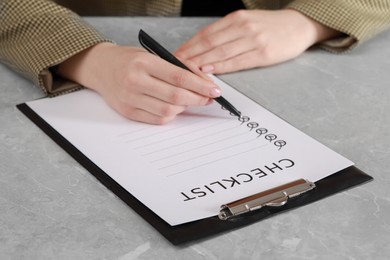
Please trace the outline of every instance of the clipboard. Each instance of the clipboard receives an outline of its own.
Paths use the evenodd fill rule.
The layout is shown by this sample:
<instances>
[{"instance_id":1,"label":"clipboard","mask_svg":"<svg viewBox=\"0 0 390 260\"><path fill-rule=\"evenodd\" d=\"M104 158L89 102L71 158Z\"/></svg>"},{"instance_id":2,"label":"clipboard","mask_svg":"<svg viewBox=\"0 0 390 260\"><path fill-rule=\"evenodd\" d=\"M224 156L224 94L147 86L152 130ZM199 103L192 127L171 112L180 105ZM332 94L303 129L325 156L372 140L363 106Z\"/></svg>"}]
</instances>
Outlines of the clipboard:
<instances>
[{"instance_id":1,"label":"clipboard","mask_svg":"<svg viewBox=\"0 0 390 260\"><path fill-rule=\"evenodd\" d=\"M212 236L235 229L252 224L261 220L289 210L303 206L372 180L373 178L356 167L352 166L322 179L314 183L306 190L287 198L270 200L268 204L262 205L260 209L254 210L249 210L243 214L238 214L225 220L221 220L220 212L216 212L216 216L182 224L175 226L171 226L132 195L89 159L50 125L31 109L26 103L17 105L17 108L86 169L93 175L104 185L135 211L174 245L182 244ZM285 191L284 187L275 187L275 191Z\"/></svg>"}]
</instances>

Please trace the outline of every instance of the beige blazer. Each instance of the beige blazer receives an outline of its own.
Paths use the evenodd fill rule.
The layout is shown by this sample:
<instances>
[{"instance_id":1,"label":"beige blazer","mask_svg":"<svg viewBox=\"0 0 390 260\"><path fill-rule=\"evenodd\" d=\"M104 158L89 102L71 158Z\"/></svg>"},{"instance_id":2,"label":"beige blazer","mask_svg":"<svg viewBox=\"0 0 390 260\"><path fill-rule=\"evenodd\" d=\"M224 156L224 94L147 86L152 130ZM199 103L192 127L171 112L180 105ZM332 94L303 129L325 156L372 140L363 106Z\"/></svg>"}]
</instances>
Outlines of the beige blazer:
<instances>
[{"instance_id":1,"label":"beige blazer","mask_svg":"<svg viewBox=\"0 0 390 260\"><path fill-rule=\"evenodd\" d=\"M91 46L101 42L110 41L81 19L76 13L80 15L95 15L100 16L111 15L142 15L165 16L179 16L181 9L181 0L58 0L54 1L44 0L0 0L0 61L31 80L42 88L44 92L50 95L54 95L80 88L77 84L67 81L55 76L49 69L75 54ZM340 52L349 50L387 28L390 26L390 0L385 0L242 0L248 9L270 9L293 8L318 21L334 29L344 32L346 37L339 39L322 43L325 48L334 52Z\"/></svg>"}]
</instances>

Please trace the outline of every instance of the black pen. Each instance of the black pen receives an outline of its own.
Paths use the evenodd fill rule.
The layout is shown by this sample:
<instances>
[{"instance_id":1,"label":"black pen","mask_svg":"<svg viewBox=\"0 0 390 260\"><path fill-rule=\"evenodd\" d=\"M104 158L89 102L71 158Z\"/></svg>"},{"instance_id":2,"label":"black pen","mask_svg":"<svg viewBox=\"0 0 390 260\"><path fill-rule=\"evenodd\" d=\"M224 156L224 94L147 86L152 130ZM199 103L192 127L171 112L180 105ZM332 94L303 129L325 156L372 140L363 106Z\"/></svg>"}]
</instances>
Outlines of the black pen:
<instances>
[{"instance_id":1,"label":"black pen","mask_svg":"<svg viewBox=\"0 0 390 260\"><path fill-rule=\"evenodd\" d=\"M191 71L191 70L186 66L172 54L145 32L141 29L139 32L139 41L142 46L148 51L153 54L154 54L171 63L186 70ZM221 96L214 99L215 100L221 105L234 115L240 117L241 113L230 103L224 98Z\"/></svg>"}]
</instances>

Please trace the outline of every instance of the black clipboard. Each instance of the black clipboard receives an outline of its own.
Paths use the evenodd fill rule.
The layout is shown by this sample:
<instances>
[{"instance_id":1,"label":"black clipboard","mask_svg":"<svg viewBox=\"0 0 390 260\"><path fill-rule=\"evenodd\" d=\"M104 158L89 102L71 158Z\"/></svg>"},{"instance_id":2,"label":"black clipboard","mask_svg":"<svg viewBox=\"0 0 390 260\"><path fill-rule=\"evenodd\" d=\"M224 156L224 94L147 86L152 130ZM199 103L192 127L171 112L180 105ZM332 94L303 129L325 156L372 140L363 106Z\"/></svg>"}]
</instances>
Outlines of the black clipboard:
<instances>
[{"instance_id":1,"label":"black clipboard","mask_svg":"<svg viewBox=\"0 0 390 260\"><path fill-rule=\"evenodd\" d=\"M17 108L24 114L43 131L103 184L134 210L173 244L177 245L212 236L231 230L248 225L282 212L306 205L358 185L374 179L354 166L349 167L325 178L315 183L315 188L296 197L289 199L285 205L278 207L265 207L259 210L254 211L226 220L221 220L216 216L187 223L175 226L170 225L143 204L97 166L51 126L37 114L25 103L17 105Z\"/></svg>"}]
</instances>

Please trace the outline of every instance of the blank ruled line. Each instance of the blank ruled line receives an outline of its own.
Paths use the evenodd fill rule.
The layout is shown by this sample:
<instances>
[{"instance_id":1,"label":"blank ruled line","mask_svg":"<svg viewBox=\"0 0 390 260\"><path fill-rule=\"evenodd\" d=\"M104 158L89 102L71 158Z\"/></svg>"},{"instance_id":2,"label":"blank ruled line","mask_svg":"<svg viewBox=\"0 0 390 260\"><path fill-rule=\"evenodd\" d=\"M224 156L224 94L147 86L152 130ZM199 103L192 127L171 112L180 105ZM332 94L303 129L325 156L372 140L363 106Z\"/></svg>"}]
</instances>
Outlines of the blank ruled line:
<instances>
[{"instance_id":1,"label":"blank ruled line","mask_svg":"<svg viewBox=\"0 0 390 260\"><path fill-rule=\"evenodd\" d=\"M125 143L130 143L138 141L143 139L152 137L153 136L164 135L169 132L173 131L177 131L179 129L185 128L189 128L193 125L195 125L203 122L209 120L202 118L204 119L199 119L191 123L187 123L180 126L172 127L174 128L167 129L150 134L146 135L147 136L138 137L128 140L125 141ZM222 122L219 122L216 124L220 123Z\"/></svg>"},{"instance_id":2,"label":"blank ruled line","mask_svg":"<svg viewBox=\"0 0 390 260\"><path fill-rule=\"evenodd\" d=\"M228 121L222 121L224 122L219 122L205 127L199 128L190 132L182 133L184 134L177 135L173 137L168 137L164 139L159 139L158 141L149 143L139 146L138 146L132 148L136 150L140 149L161 143L168 141L172 142L175 139L189 135L191 135L195 133L196 132L202 131L208 128L213 127L220 125L222 125L228 123L232 123ZM218 132L218 133L231 130L231 128L225 128L225 129ZM210 135L209 133L208 136ZM137 140L139 140L138 138ZM193 140L192 138L191 140Z\"/></svg>"},{"instance_id":3,"label":"blank ruled line","mask_svg":"<svg viewBox=\"0 0 390 260\"><path fill-rule=\"evenodd\" d=\"M135 134L135 133L143 131L151 127L149 126L144 126L129 132L129 131L119 134L115 137L120 138L121 138L126 136L130 134Z\"/></svg>"},{"instance_id":4,"label":"blank ruled line","mask_svg":"<svg viewBox=\"0 0 390 260\"><path fill-rule=\"evenodd\" d=\"M210 137L216 135L220 134L227 131L231 131L232 128L227 128L225 129L217 132L209 133L205 133L205 135L204 136L196 137L195 139L191 139L174 145L169 144L169 147L164 147L158 150L154 150L150 152L143 154L140 155L144 156L148 156L156 153L165 151L170 150L177 147L188 144L192 142L200 142L198 141L203 139L202 138ZM245 133L237 135L237 134L230 137L231 138L245 134L247 134L246 131ZM171 139L170 139L168 140L173 140ZM135 148L133 149L138 149L136 148ZM237 127L236 125L235 127Z\"/></svg>"},{"instance_id":5,"label":"blank ruled line","mask_svg":"<svg viewBox=\"0 0 390 260\"><path fill-rule=\"evenodd\" d=\"M248 134L246 132L238 135L236 133L235 135L220 139L216 141L204 144L201 145L184 151L180 151L179 153L168 155L158 159L149 162L153 163L170 158L175 158L173 157L179 156L186 153L196 151L196 150L204 148L208 146L223 142L227 140L231 140L230 141L235 137L236 137ZM248 142L242 142L238 144L243 144ZM195 141L197 140L192 140ZM237 145L232 145L235 146ZM226 147L229 148L231 147ZM250 141L252 141L251 139Z\"/></svg>"},{"instance_id":6,"label":"blank ruled line","mask_svg":"<svg viewBox=\"0 0 390 260\"><path fill-rule=\"evenodd\" d=\"M169 168L180 164L185 163L192 160L201 158L207 156L211 154L216 154L214 153L219 152L233 147L241 145L245 143L251 142L254 140L248 140L248 141L236 144L231 145L226 147L211 151L211 152L206 153L184 160L159 168L160 170L163 169Z\"/></svg>"},{"instance_id":7,"label":"blank ruled line","mask_svg":"<svg viewBox=\"0 0 390 260\"><path fill-rule=\"evenodd\" d=\"M218 161L225 160L232 157L250 152L264 147L270 144L265 144L261 146L260 146L244 151L227 156L217 159L211 160L213 161L206 162L202 164L198 164L194 167L193 167L180 171L167 175L165 176L168 177L172 177L176 175L184 173L194 169L202 167L206 165L214 163ZM172 166L167 166L169 167L160 168L159 170L165 169L170 167Z\"/></svg>"},{"instance_id":8,"label":"blank ruled line","mask_svg":"<svg viewBox=\"0 0 390 260\"><path fill-rule=\"evenodd\" d=\"M204 121L204 119L200 119L188 124L184 124L181 126L171 127L173 128L162 130L164 131L159 131L152 134L151 133L141 137L138 136L138 137L128 140L125 141L125 143L130 143L141 140L147 138L151 138L149 137L158 135L162 134L166 134L168 132L173 131L177 131L177 129L179 129L187 127L191 125L197 124L198 123ZM156 128L156 126L152 126L148 128L144 128L147 129Z\"/></svg>"}]
</instances>

